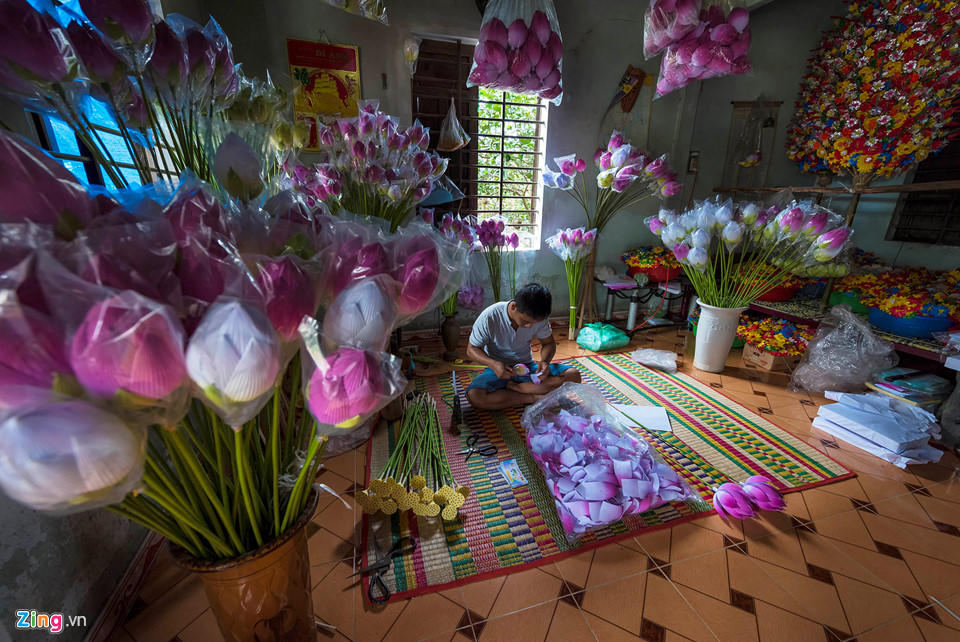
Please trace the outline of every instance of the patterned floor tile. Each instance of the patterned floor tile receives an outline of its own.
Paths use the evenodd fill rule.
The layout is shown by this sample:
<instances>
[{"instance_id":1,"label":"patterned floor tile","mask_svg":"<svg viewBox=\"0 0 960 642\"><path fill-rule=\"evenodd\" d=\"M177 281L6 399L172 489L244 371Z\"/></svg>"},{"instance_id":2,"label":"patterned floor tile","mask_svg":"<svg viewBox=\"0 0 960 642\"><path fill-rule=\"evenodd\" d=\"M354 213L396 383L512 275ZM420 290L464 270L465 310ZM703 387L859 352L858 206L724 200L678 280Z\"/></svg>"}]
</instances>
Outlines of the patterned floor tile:
<instances>
[{"instance_id":1,"label":"patterned floor tile","mask_svg":"<svg viewBox=\"0 0 960 642\"><path fill-rule=\"evenodd\" d=\"M634 642L638 639L635 634L619 627L587 611L582 612L594 637L601 642Z\"/></svg>"},{"instance_id":2,"label":"patterned floor tile","mask_svg":"<svg viewBox=\"0 0 960 642\"><path fill-rule=\"evenodd\" d=\"M913 496L932 520L960 527L960 505L928 495L923 495L916 492Z\"/></svg>"},{"instance_id":3,"label":"patterned floor tile","mask_svg":"<svg viewBox=\"0 0 960 642\"><path fill-rule=\"evenodd\" d=\"M846 577L838 574L835 578L835 585L854 635L859 635L909 613L903 602L897 594Z\"/></svg>"},{"instance_id":4,"label":"patterned floor tile","mask_svg":"<svg viewBox=\"0 0 960 642\"><path fill-rule=\"evenodd\" d=\"M485 618L488 617L496 600L506 581L506 577L498 577L487 580L466 584L462 588L467 608L481 615Z\"/></svg>"},{"instance_id":5,"label":"patterned floor tile","mask_svg":"<svg viewBox=\"0 0 960 642\"><path fill-rule=\"evenodd\" d=\"M639 634L645 590L650 573L646 572L648 557L625 548L614 545L597 549L591 568L582 602L583 610L635 634Z\"/></svg>"},{"instance_id":6,"label":"patterned floor tile","mask_svg":"<svg viewBox=\"0 0 960 642\"><path fill-rule=\"evenodd\" d=\"M138 642L167 642L209 608L199 576L195 574L190 574L136 615L125 623L124 628Z\"/></svg>"},{"instance_id":7,"label":"patterned floor tile","mask_svg":"<svg viewBox=\"0 0 960 642\"><path fill-rule=\"evenodd\" d=\"M921 633L913 617L908 616L900 618L864 633L858 636L858 642L887 642L891 641L902 642L924 642L924 637Z\"/></svg>"},{"instance_id":8,"label":"patterned floor tile","mask_svg":"<svg viewBox=\"0 0 960 642\"><path fill-rule=\"evenodd\" d=\"M744 597L752 601L752 597L742 594L737 604L730 604L731 594L721 600L674 582L674 586L682 595L685 600L714 635L721 641L730 641L743 642L759 640L755 616L751 610L743 608L745 602Z\"/></svg>"},{"instance_id":9,"label":"patterned floor tile","mask_svg":"<svg viewBox=\"0 0 960 642\"><path fill-rule=\"evenodd\" d=\"M311 523L308 527L308 550L311 567L339 561L353 557L355 553L355 546L341 539L326 529Z\"/></svg>"},{"instance_id":10,"label":"patterned floor tile","mask_svg":"<svg viewBox=\"0 0 960 642\"><path fill-rule=\"evenodd\" d=\"M791 612L779 608L761 600L756 600L756 617L760 641L793 642L808 642L812 640L822 640L824 634L822 625L801 617Z\"/></svg>"},{"instance_id":11,"label":"patterned floor tile","mask_svg":"<svg viewBox=\"0 0 960 642\"><path fill-rule=\"evenodd\" d=\"M685 524L674 528L674 541L671 552L678 561L671 560L671 579L674 583L683 585L720 600L727 600L729 596L729 586L727 574L726 554L724 536L719 533Z\"/></svg>"},{"instance_id":12,"label":"patterned floor tile","mask_svg":"<svg viewBox=\"0 0 960 642\"><path fill-rule=\"evenodd\" d=\"M462 607L455 605L439 594L429 594L408 600L403 610L386 633L386 638L393 642L413 642L424 638L424 632L428 630L431 635L449 632L452 635L466 612Z\"/></svg>"},{"instance_id":13,"label":"patterned floor tile","mask_svg":"<svg viewBox=\"0 0 960 642\"><path fill-rule=\"evenodd\" d=\"M914 622L920 630L923 637L926 642L953 642L958 639L958 632L944 625L936 623L926 619L914 616Z\"/></svg>"},{"instance_id":14,"label":"patterned floor tile","mask_svg":"<svg viewBox=\"0 0 960 642\"><path fill-rule=\"evenodd\" d=\"M556 600L559 594L562 581L538 569L532 569L508 575L490 612L489 618L493 618L547 602ZM468 595L468 605L471 610L478 610L470 605Z\"/></svg>"},{"instance_id":15,"label":"patterned floor tile","mask_svg":"<svg viewBox=\"0 0 960 642\"><path fill-rule=\"evenodd\" d=\"M521 640L535 642L541 642L545 640L555 611L560 602L554 601L507 615L487 620L481 632L477 637L478 642L514 642Z\"/></svg>"},{"instance_id":16,"label":"patterned floor tile","mask_svg":"<svg viewBox=\"0 0 960 642\"><path fill-rule=\"evenodd\" d=\"M875 539L902 549L933 556L950 563L960 565L960 541L955 536L901 521L878 515L866 514L861 514L862 519L871 536Z\"/></svg>"},{"instance_id":17,"label":"patterned floor tile","mask_svg":"<svg viewBox=\"0 0 960 642\"><path fill-rule=\"evenodd\" d=\"M546 637L547 642L580 642L597 639L584 616L578 608L561 601L557 606Z\"/></svg>"},{"instance_id":18,"label":"patterned floor tile","mask_svg":"<svg viewBox=\"0 0 960 642\"><path fill-rule=\"evenodd\" d=\"M847 620L834 586L809 577L806 573L801 574L736 553L728 552L728 564L731 588L766 602L794 614L819 623L826 624L842 631L849 631Z\"/></svg>"},{"instance_id":19,"label":"patterned floor tile","mask_svg":"<svg viewBox=\"0 0 960 642\"><path fill-rule=\"evenodd\" d=\"M922 554L906 550L900 550L904 562L909 568L922 590L922 594L911 596L923 599L931 595L941 598L960 594L960 566L949 564L930 556L934 553Z\"/></svg>"},{"instance_id":20,"label":"patterned floor tile","mask_svg":"<svg viewBox=\"0 0 960 642\"><path fill-rule=\"evenodd\" d=\"M803 556L797 536L797 531L792 525L789 514L784 513L763 513L768 521L758 519L745 521L744 526L745 534L749 543L749 556L801 573L805 572L805 566Z\"/></svg>"},{"instance_id":21,"label":"patterned floor tile","mask_svg":"<svg viewBox=\"0 0 960 642\"><path fill-rule=\"evenodd\" d=\"M559 575L560 578L578 586L586 586L595 552L593 550L571 556L552 565ZM552 571L544 568L548 572Z\"/></svg>"},{"instance_id":22,"label":"patterned floor tile","mask_svg":"<svg viewBox=\"0 0 960 642\"><path fill-rule=\"evenodd\" d=\"M648 582L643 611L643 620L664 629L668 629L694 640L716 640L717 636L705 623L683 596L669 581L658 576L651 575ZM646 629L647 635L640 634L643 639L652 639L655 628L647 624Z\"/></svg>"},{"instance_id":23,"label":"patterned floor tile","mask_svg":"<svg viewBox=\"0 0 960 642\"><path fill-rule=\"evenodd\" d=\"M671 551L672 529L663 529L661 530L652 532L633 538L632 542L623 541L623 545L652 557L665 560L669 560ZM699 523L705 520L698 520L694 523Z\"/></svg>"},{"instance_id":24,"label":"patterned floor tile","mask_svg":"<svg viewBox=\"0 0 960 642\"><path fill-rule=\"evenodd\" d=\"M924 594L922 588L918 585L910 568L904 560L809 532L799 532L799 539L802 549L802 556L808 563L865 583L914 598L922 599Z\"/></svg>"}]
</instances>

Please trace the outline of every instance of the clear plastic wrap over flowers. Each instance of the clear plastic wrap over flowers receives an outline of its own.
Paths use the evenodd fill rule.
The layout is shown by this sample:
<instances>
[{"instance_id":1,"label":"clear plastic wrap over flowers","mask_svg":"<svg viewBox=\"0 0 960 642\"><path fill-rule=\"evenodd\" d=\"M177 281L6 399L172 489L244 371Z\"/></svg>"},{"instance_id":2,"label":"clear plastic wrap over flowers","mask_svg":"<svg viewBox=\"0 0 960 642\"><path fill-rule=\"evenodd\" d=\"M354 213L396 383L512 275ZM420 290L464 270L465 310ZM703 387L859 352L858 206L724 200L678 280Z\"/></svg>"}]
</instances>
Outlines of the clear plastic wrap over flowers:
<instances>
[{"instance_id":1,"label":"clear plastic wrap over flowers","mask_svg":"<svg viewBox=\"0 0 960 642\"><path fill-rule=\"evenodd\" d=\"M129 493L140 486L146 454L147 432L143 426L128 425L118 417L87 402L67 397L59 397L46 391L47 398L34 393L35 402L20 403L16 408L0 411L0 486L12 498L34 509L64 513L76 512L118 503Z\"/></svg>"},{"instance_id":2,"label":"clear plastic wrap over flowers","mask_svg":"<svg viewBox=\"0 0 960 642\"><path fill-rule=\"evenodd\" d=\"M652 0L644 16L644 56L648 60L660 53L669 46L680 41L700 23L701 0Z\"/></svg>"},{"instance_id":3,"label":"clear plastic wrap over flowers","mask_svg":"<svg viewBox=\"0 0 960 642\"><path fill-rule=\"evenodd\" d=\"M622 426L610 412L600 391L590 385L567 383L526 409L521 422L526 432L528 448L542 472L555 502L567 539L574 543L586 532L610 525L631 514L638 514L672 501L682 501L698 496L639 434Z\"/></svg>"},{"instance_id":4,"label":"clear plastic wrap over flowers","mask_svg":"<svg viewBox=\"0 0 960 642\"><path fill-rule=\"evenodd\" d=\"M366 18L380 22L385 25L389 25L386 8L381 0L326 0L327 4L331 5L353 14L362 16Z\"/></svg>"},{"instance_id":5,"label":"clear plastic wrap over flowers","mask_svg":"<svg viewBox=\"0 0 960 642\"><path fill-rule=\"evenodd\" d=\"M474 61L467 82L468 87L479 86L542 97L559 105L562 99L562 85L561 78L563 50L558 21L552 0L490 0L486 7L474 55Z\"/></svg>"},{"instance_id":6,"label":"clear plastic wrap over flowers","mask_svg":"<svg viewBox=\"0 0 960 642\"><path fill-rule=\"evenodd\" d=\"M313 319L305 318L299 328L303 340L301 358L306 406L317 422L317 436L337 436L351 432L385 406L405 389L407 382L401 371L401 362L397 357L380 351L336 344L320 335L318 323Z\"/></svg>"},{"instance_id":7,"label":"clear plastic wrap over flowers","mask_svg":"<svg viewBox=\"0 0 960 642\"><path fill-rule=\"evenodd\" d=\"M352 283L338 295L326 310L323 317L323 331L325 338L337 345L379 351L385 350L393 330L397 325L398 313L397 303L400 284L387 275L382 274Z\"/></svg>"}]
</instances>

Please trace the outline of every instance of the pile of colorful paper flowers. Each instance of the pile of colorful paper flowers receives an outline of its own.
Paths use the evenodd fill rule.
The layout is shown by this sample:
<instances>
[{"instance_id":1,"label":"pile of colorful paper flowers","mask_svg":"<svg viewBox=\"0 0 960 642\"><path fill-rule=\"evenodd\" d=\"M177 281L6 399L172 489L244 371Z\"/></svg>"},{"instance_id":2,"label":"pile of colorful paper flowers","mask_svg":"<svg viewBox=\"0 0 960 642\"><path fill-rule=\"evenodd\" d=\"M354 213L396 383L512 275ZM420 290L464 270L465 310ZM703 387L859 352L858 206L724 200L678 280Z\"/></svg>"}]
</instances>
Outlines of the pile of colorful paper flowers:
<instances>
[{"instance_id":1,"label":"pile of colorful paper flowers","mask_svg":"<svg viewBox=\"0 0 960 642\"><path fill-rule=\"evenodd\" d=\"M804 353L815 332L813 327L801 324L794 324L785 320L768 317L761 320L750 320L740 325L737 330L737 337L749 344L765 351L774 356L799 356Z\"/></svg>"},{"instance_id":2,"label":"pile of colorful paper flowers","mask_svg":"<svg viewBox=\"0 0 960 642\"><path fill-rule=\"evenodd\" d=\"M665 247L661 245L659 246L642 246L626 252L621 255L621 259L628 267L638 269L652 269L656 268L673 269L680 269L681 265L672 252Z\"/></svg>"}]
</instances>

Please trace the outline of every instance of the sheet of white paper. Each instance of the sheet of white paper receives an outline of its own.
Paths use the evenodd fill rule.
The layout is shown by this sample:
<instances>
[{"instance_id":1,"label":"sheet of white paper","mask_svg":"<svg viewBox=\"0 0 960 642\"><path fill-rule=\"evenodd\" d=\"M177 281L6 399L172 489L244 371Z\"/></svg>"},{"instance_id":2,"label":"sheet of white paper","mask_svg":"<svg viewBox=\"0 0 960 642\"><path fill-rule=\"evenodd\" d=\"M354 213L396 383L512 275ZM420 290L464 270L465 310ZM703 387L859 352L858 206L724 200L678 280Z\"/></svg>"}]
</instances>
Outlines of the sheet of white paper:
<instances>
[{"instance_id":1,"label":"sheet of white paper","mask_svg":"<svg viewBox=\"0 0 960 642\"><path fill-rule=\"evenodd\" d=\"M628 404L609 404L615 411L618 419L629 425L636 427L642 427L649 430L663 432L673 432L667 412L663 407L655 406L639 406Z\"/></svg>"},{"instance_id":2,"label":"sheet of white paper","mask_svg":"<svg viewBox=\"0 0 960 642\"><path fill-rule=\"evenodd\" d=\"M927 443L919 448L904 452L899 454L886 449L864 437L848 430L824 417L818 416L812 420L812 425L816 428L834 436L850 444L893 464L902 469L911 464L921 464L939 461L943 453Z\"/></svg>"}]
</instances>

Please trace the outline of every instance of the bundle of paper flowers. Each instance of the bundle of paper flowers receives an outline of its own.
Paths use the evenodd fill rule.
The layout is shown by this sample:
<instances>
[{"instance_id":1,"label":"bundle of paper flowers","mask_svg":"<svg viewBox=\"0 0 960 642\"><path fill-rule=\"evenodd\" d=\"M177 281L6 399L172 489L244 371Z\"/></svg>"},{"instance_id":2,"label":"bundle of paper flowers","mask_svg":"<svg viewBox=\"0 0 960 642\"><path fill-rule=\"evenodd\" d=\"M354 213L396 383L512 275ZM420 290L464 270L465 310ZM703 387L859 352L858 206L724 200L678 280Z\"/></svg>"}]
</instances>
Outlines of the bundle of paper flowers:
<instances>
[{"instance_id":1,"label":"bundle of paper flowers","mask_svg":"<svg viewBox=\"0 0 960 642\"><path fill-rule=\"evenodd\" d=\"M799 356L804 353L815 332L813 327L800 324L794 324L784 320L769 317L761 320L749 320L738 327L737 337L747 343L765 351L774 356Z\"/></svg>"},{"instance_id":2,"label":"bundle of paper flowers","mask_svg":"<svg viewBox=\"0 0 960 642\"><path fill-rule=\"evenodd\" d=\"M960 321L960 307L956 298L934 294L928 291L914 291L912 292L902 292L885 297L879 297L869 301L869 306L880 310L898 318L928 317L939 318L949 318Z\"/></svg>"},{"instance_id":3,"label":"bundle of paper flowers","mask_svg":"<svg viewBox=\"0 0 960 642\"><path fill-rule=\"evenodd\" d=\"M558 230L557 234L547 239L546 244L564 263L568 285L570 318L569 325L572 339L576 332L576 314L581 283L587 259L593 249L596 238L596 230L586 230L582 228L572 229L568 228L564 230Z\"/></svg>"},{"instance_id":4,"label":"bundle of paper flowers","mask_svg":"<svg viewBox=\"0 0 960 642\"><path fill-rule=\"evenodd\" d=\"M511 270L509 276L511 283L516 283L516 268L515 253L520 244L519 234L515 232L508 232L504 220L497 218L489 218L480 222L476 229L478 241L484 250L484 257L488 267L491 288L496 302L501 301L502 272L504 253L508 254L508 266Z\"/></svg>"},{"instance_id":5,"label":"bundle of paper flowers","mask_svg":"<svg viewBox=\"0 0 960 642\"><path fill-rule=\"evenodd\" d=\"M378 217L389 222L391 231L395 231L409 216L413 207L432 193L435 183L445 172L448 160L428 150L430 143L429 130L416 121L409 128L401 129L397 119L379 110L379 101L363 101L357 118L339 119L329 126L320 125L318 137L324 150L320 154L320 161L308 167L291 161L286 166L290 183L303 194L311 206L322 202L333 214L345 209L349 213Z\"/></svg>"},{"instance_id":6,"label":"bundle of paper flowers","mask_svg":"<svg viewBox=\"0 0 960 642\"><path fill-rule=\"evenodd\" d=\"M621 255L621 259L628 267L638 269L654 269L658 268L673 269L680 269L681 265L672 252L662 245L660 246L642 246L624 253Z\"/></svg>"},{"instance_id":7,"label":"bundle of paper flowers","mask_svg":"<svg viewBox=\"0 0 960 642\"><path fill-rule=\"evenodd\" d=\"M420 516L433 517L440 516L445 522L456 519L470 492L469 487L456 484L444 450L439 418L435 402L429 394L418 394L406 405L394 448L388 461L366 489L355 496L365 513L372 515L378 512L388 515L409 510Z\"/></svg>"},{"instance_id":8,"label":"bundle of paper flowers","mask_svg":"<svg viewBox=\"0 0 960 642\"><path fill-rule=\"evenodd\" d=\"M804 267L830 263L844 250L852 231L837 214L809 203L792 202L782 209L776 206L762 210L754 203L735 203L718 199L703 202L679 216L663 209L656 217L646 218L645 223L675 255L693 284L701 300L708 305L730 308L747 306L759 296L786 281ZM763 257L758 262L753 256Z\"/></svg>"},{"instance_id":9,"label":"bundle of paper flowers","mask_svg":"<svg viewBox=\"0 0 960 642\"><path fill-rule=\"evenodd\" d=\"M850 1L847 15L837 21L837 27L825 35L801 85L798 109L788 128L787 153L806 171L831 170L834 174L851 173L857 183L866 184L875 177L888 177L901 173L946 145L950 120L955 110L960 80L960 33L955 27L960 11L955 2L918 3L912 0L870 1Z\"/></svg>"}]
</instances>

